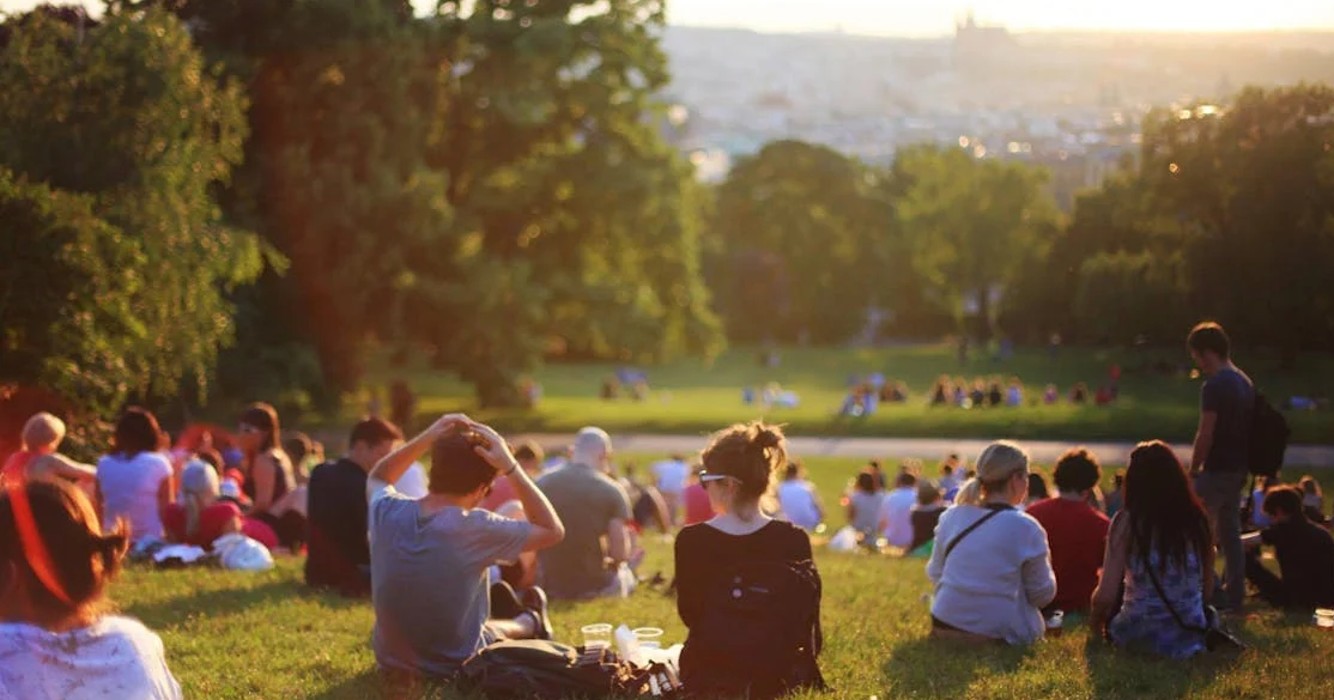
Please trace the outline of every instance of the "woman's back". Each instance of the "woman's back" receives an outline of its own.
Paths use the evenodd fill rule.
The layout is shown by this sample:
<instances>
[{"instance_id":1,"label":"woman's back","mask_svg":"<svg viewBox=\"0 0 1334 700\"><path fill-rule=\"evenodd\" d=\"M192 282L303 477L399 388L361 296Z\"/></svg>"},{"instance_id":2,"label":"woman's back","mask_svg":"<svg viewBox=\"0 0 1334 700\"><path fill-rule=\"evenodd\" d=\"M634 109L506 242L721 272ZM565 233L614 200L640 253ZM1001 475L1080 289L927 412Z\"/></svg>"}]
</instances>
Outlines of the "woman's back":
<instances>
[{"instance_id":1,"label":"woman's back","mask_svg":"<svg viewBox=\"0 0 1334 700\"><path fill-rule=\"evenodd\" d=\"M154 452L141 452L130 457L120 454L105 455L98 461L97 480L103 503L103 528L110 530L118 519L124 519L130 527L131 538L136 540L148 537L162 538L163 530L159 510L159 494L162 483L172 476L172 467L164 455Z\"/></svg>"},{"instance_id":2,"label":"woman's back","mask_svg":"<svg viewBox=\"0 0 1334 700\"><path fill-rule=\"evenodd\" d=\"M1109 632L1114 642L1172 658L1187 658L1205 650L1202 633L1182 629L1173 613L1190 627L1205 628L1203 589L1203 573L1199 557L1192 551L1187 551L1185 565L1163 556L1156 550L1150 553L1148 562L1132 550L1127 560L1122 609L1110 622ZM1161 597L1154 583L1154 576L1162 589Z\"/></svg>"},{"instance_id":3,"label":"woman's back","mask_svg":"<svg viewBox=\"0 0 1334 700\"><path fill-rule=\"evenodd\" d=\"M134 619L108 616L91 625L62 632L52 632L30 624L0 622L0 668L0 696L19 698L60 698L64 700L102 699L107 697L164 699L182 697L181 689L167 668L162 642L158 636Z\"/></svg>"},{"instance_id":4,"label":"woman's back","mask_svg":"<svg viewBox=\"0 0 1334 700\"><path fill-rule=\"evenodd\" d=\"M809 482L799 479L792 479L783 482L779 485L778 494L781 510L789 521L807 531L814 530L820 523L821 516L815 498L813 487Z\"/></svg>"},{"instance_id":5,"label":"woman's back","mask_svg":"<svg viewBox=\"0 0 1334 700\"><path fill-rule=\"evenodd\" d=\"M883 502L883 495L878 492L869 492L858 489L850 496L850 503L852 510L851 524L853 528L866 537L873 540L878 536L880 508Z\"/></svg>"},{"instance_id":6,"label":"woman's back","mask_svg":"<svg viewBox=\"0 0 1334 700\"><path fill-rule=\"evenodd\" d=\"M1035 641L1042 636L1044 625L1039 609L1050 602L1056 591L1055 577L1050 565L1046 533L1033 518L1012 508L961 505L950 508L941 516L935 533L936 543L927 570L929 578L937 584L932 613L938 620L963 631L1015 644ZM996 514L960 539L969 528L997 510Z\"/></svg>"},{"instance_id":7,"label":"woman's back","mask_svg":"<svg viewBox=\"0 0 1334 700\"><path fill-rule=\"evenodd\" d=\"M818 649L818 578L811 563L810 541L806 533L788 522L773 521L746 535L729 535L706 523L683 528L676 541L676 573L678 592L678 612L690 631L680 661L684 680L699 692L744 690L754 698L778 696L785 688L818 679L819 673L814 659ZM813 609L807 609L810 620L800 619L803 611L793 604L768 605L749 610L742 599L747 578L754 581L765 576L779 576L782 570L768 568L763 565L806 562L801 570L773 583L775 588L787 589L784 585L804 575L815 577ZM764 630L805 627L804 663L746 652L760 625L737 625L729 615L739 611L761 616ZM727 610L733 599L737 599L736 610ZM770 582L760 580L761 588ZM774 642L768 636L761 642Z\"/></svg>"}]
</instances>

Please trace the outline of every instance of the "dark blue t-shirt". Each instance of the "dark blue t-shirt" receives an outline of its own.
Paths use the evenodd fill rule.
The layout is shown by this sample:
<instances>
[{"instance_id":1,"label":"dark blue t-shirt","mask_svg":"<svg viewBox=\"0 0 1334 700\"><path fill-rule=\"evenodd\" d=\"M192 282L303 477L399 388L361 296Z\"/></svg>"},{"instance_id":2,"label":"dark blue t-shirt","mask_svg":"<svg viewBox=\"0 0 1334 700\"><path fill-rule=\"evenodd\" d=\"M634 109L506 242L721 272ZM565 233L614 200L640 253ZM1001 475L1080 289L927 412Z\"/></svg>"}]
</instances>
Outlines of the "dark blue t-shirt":
<instances>
[{"instance_id":1,"label":"dark blue t-shirt","mask_svg":"<svg viewBox=\"0 0 1334 700\"><path fill-rule=\"evenodd\" d=\"M1204 470L1211 472L1234 472L1246 470L1250 440L1255 395L1252 381L1238 369L1225 368L1210 376L1203 385L1201 392L1201 411L1217 413L1213 442L1204 464Z\"/></svg>"}]
</instances>

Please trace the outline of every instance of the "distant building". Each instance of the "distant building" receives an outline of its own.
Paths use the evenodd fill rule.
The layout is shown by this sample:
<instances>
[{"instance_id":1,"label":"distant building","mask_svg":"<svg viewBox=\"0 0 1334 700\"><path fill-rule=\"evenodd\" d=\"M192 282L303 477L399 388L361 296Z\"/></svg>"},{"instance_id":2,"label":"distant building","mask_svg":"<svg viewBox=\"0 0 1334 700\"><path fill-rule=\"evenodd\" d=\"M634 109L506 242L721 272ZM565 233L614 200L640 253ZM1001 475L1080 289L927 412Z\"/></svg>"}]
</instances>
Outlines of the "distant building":
<instances>
[{"instance_id":1,"label":"distant building","mask_svg":"<svg viewBox=\"0 0 1334 700\"><path fill-rule=\"evenodd\" d=\"M964 70L985 67L994 60L1008 56L1016 45L1013 37L1005 27L997 25L982 25L977 22L974 13L970 10L962 21L956 23L956 33L953 45L953 62L956 69Z\"/></svg>"}]
</instances>

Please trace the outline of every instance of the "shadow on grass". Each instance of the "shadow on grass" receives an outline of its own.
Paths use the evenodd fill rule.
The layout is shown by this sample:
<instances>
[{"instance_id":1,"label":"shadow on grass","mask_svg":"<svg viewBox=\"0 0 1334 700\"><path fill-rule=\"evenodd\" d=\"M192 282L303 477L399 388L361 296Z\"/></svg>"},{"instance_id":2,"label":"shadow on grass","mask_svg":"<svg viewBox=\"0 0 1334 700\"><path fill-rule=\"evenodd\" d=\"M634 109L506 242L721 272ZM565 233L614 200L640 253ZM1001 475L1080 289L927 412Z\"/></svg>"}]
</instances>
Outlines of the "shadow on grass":
<instances>
[{"instance_id":1,"label":"shadow on grass","mask_svg":"<svg viewBox=\"0 0 1334 700\"><path fill-rule=\"evenodd\" d=\"M466 691L457 684L445 681L433 681L400 679L392 681L386 679L378 670L372 668L310 697L316 700L361 700L371 698L386 700L487 700L485 695L476 691Z\"/></svg>"},{"instance_id":2,"label":"shadow on grass","mask_svg":"<svg viewBox=\"0 0 1334 700\"><path fill-rule=\"evenodd\" d=\"M884 675L895 696L965 697L970 686L977 678L1006 674L1016 671L1034 651L1033 647L1013 647L1001 645L982 645L925 637L898 645L884 667ZM942 669L941 658L949 658L948 670Z\"/></svg>"},{"instance_id":3,"label":"shadow on grass","mask_svg":"<svg viewBox=\"0 0 1334 700\"><path fill-rule=\"evenodd\" d=\"M229 587L194 591L189 594L156 601L135 603L125 607L124 612L141 620L151 628L168 628L180 625L203 612L234 614L248 609L275 606L295 600L316 600L327 607L337 610L366 605L366 600L346 598L332 594L315 591L288 580L276 580L250 587Z\"/></svg>"},{"instance_id":4,"label":"shadow on grass","mask_svg":"<svg viewBox=\"0 0 1334 700\"><path fill-rule=\"evenodd\" d=\"M1093 697L1102 700L1126 698L1179 698L1203 692L1228 670L1239 663L1246 652L1228 651L1207 652L1190 660L1178 661L1115 648L1109 643L1091 636L1085 645L1084 655Z\"/></svg>"}]
</instances>

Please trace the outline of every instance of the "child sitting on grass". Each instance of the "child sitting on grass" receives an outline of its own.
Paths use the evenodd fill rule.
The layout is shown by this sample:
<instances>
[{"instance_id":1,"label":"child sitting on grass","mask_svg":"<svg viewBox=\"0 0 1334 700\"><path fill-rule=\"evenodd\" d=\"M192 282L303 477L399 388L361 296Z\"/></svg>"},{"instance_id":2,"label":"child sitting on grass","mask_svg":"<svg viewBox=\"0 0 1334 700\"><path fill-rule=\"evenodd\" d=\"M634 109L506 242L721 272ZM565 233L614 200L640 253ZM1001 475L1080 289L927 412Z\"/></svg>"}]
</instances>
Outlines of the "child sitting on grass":
<instances>
[{"instance_id":1,"label":"child sitting on grass","mask_svg":"<svg viewBox=\"0 0 1334 700\"><path fill-rule=\"evenodd\" d=\"M96 479L96 469L92 466L76 462L58 453L58 449L66 434L66 425L61 419L47 412L41 412L34 415L25 423L21 436L23 448L7 460L0 475L5 481L15 480L21 483L27 480L46 479L61 479L79 484L86 489L91 489Z\"/></svg>"}]
</instances>

